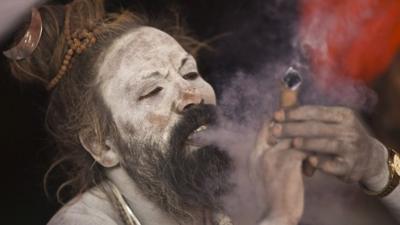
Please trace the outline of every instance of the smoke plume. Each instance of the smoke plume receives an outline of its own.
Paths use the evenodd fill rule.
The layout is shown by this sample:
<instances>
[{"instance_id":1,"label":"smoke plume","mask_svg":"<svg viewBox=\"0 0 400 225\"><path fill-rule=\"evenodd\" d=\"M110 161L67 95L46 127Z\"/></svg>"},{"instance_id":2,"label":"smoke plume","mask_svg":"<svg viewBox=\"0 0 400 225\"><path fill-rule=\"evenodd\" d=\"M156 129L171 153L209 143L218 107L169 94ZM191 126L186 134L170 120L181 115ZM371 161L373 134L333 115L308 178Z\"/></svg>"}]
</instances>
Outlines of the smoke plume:
<instances>
[{"instance_id":1,"label":"smoke plume","mask_svg":"<svg viewBox=\"0 0 400 225\"><path fill-rule=\"evenodd\" d=\"M213 60L219 63L212 66L216 78L213 82L217 85L220 94L219 105L223 111L221 127L202 133L200 138L228 149L236 162L236 170L233 178L237 190L226 199L226 210L233 217L235 224L244 225L256 224L262 213L262 204L268 204L267 198L262 202L248 176L248 156L254 144L256 135L263 121L270 119L273 112L279 108L280 82L285 72L290 66L294 66L300 70L304 80L300 93L300 104L312 104L349 107L357 111L369 111L377 101L375 94L365 83L386 70L399 45L398 39L399 29L395 31L395 24L398 28L399 9L400 2L371 0L327 1L316 0L300 1L298 6L296 1L273 0L275 1L256 1L254 11L248 12L248 18L239 22L232 17L222 21L225 27L232 28L233 24L237 27L234 31L235 38L217 44L217 51L226 52ZM307 192L308 199L313 199L320 194L336 203L336 210L346 205L356 205L355 201L336 199L345 195L359 197L357 193L342 189L338 180L338 189L332 188L332 193L319 192L328 184L316 182ZM323 210L308 205L306 200L306 221L321 221L320 215L325 215ZM383 41L377 31L389 36L390 43L384 43L381 49L375 47ZM217 78L224 77L228 74L232 74L229 82L223 82ZM396 13L392 7L398 8ZM370 21L377 18L376 22Z\"/></svg>"}]
</instances>

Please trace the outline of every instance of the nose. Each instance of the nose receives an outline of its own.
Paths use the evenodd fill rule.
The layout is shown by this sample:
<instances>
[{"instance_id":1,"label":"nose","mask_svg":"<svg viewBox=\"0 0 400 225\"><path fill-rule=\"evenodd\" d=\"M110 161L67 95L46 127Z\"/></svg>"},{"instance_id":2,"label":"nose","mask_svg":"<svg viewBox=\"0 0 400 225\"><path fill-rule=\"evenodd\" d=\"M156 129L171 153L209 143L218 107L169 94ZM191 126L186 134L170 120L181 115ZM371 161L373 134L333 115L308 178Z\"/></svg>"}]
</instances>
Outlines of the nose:
<instances>
[{"instance_id":1,"label":"nose","mask_svg":"<svg viewBox=\"0 0 400 225\"><path fill-rule=\"evenodd\" d=\"M186 110L195 105L204 103L204 100L200 94L193 88L186 88L181 92L178 100L176 103L176 111L180 114L184 112Z\"/></svg>"}]
</instances>

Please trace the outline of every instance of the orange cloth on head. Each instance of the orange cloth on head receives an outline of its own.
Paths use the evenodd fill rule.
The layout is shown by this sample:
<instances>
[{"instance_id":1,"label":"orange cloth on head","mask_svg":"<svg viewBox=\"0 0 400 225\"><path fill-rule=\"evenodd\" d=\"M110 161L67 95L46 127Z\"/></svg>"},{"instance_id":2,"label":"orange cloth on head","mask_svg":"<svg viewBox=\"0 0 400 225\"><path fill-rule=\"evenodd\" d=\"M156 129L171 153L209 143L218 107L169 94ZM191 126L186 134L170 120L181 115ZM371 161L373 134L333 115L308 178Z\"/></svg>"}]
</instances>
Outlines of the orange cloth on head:
<instances>
[{"instance_id":1,"label":"orange cloth on head","mask_svg":"<svg viewBox=\"0 0 400 225\"><path fill-rule=\"evenodd\" d=\"M300 42L306 47L311 60L312 68L318 79L318 75L327 71L334 75L343 75L358 80L369 82L387 70L400 47L400 0L301 0Z\"/></svg>"}]
</instances>

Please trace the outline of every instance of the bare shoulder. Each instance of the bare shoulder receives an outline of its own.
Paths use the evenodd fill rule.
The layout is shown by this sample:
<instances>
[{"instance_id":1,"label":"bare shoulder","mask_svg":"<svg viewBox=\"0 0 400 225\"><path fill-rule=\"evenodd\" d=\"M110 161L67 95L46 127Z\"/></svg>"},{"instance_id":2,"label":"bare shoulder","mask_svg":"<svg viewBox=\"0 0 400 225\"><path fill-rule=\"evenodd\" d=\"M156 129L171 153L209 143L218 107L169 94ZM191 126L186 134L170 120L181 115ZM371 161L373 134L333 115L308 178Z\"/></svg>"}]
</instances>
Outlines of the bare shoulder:
<instances>
[{"instance_id":1,"label":"bare shoulder","mask_svg":"<svg viewBox=\"0 0 400 225\"><path fill-rule=\"evenodd\" d=\"M60 209L52 218L47 225L117 225L122 224L111 205L107 200L106 196L98 191L90 191L86 192L81 195L76 197L69 202Z\"/></svg>"}]
</instances>

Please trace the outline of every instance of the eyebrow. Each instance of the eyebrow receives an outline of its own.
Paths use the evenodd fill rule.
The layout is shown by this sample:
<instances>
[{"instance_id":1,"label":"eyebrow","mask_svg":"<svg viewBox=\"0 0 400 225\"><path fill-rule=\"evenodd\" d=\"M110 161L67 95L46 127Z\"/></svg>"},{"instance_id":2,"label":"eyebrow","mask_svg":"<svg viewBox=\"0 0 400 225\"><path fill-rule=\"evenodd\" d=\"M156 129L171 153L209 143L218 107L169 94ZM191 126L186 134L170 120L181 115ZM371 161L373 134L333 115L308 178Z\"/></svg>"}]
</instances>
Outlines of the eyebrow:
<instances>
[{"instance_id":1,"label":"eyebrow","mask_svg":"<svg viewBox=\"0 0 400 225\"><path fill-rule=\"evenodd\" d=\"M180 71L184 65L185 65L187 61L191 59L193 57L189 54L186 54L184 58L182 59L178 70Z\"/></svg>"},{"instance_id":2,"label":"eyebrow","mask_svg":"<svg viewBox=\"0 0 400 225\"><path fill-rule=\"evenodd\" d=\"M154 71L142 77L142 79L147 79L159 77L164 77L164 78L168 77L169 73L168 71L168 73L164 75L162 74L158 71Z\"/></svg>"},{"instance_id":3,"label":"eyebrow","mask_svg":"<svg viewBox=\"0 0 400 225\"><path fill-rule=\"evenodd\" d=\"M142 77L142 79L148 79L152 78L161 77L164 75L162 74L158 71L154 71ZM178 70L180 71L184 65L185 65L188 60L192 59L192 56L190 54L186 54L184 58L182 59ZM164 77L164 78L168 77L169 73L169 71Z\"/></svg>"}]
</instances>

